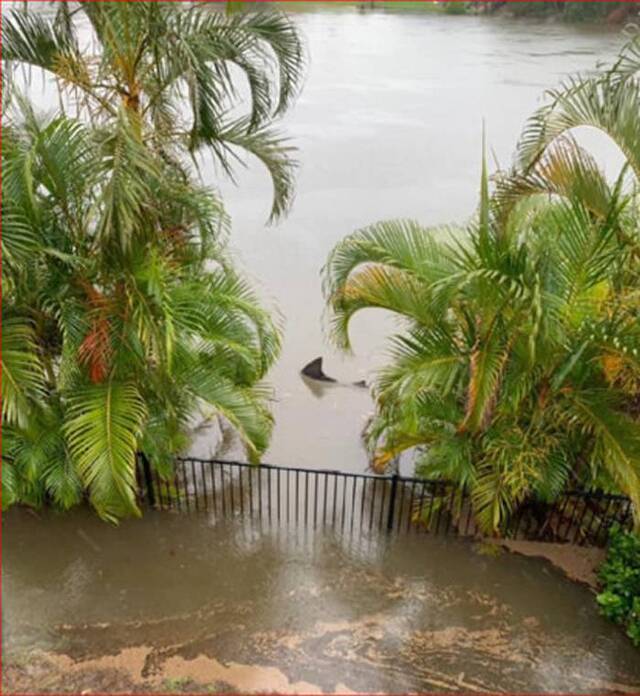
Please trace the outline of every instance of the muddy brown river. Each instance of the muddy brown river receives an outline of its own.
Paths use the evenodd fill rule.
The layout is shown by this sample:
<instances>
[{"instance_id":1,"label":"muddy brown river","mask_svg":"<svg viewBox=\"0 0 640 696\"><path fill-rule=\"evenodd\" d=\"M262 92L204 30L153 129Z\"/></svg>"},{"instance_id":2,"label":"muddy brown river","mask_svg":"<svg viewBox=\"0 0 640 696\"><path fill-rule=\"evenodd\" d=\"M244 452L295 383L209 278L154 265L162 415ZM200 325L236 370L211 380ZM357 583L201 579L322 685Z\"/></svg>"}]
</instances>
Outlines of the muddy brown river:
<instances>
[{"instance_id":1,"label":"muddy brown river","mask_svg":"<svg viewBox=\"0 0 640 696\"><path fill-rule=\"evenodd\" d=\"M365 535L358 538L279 527L257 526L239 519L220 523L209 516L146 512L144 517L111 528L82 509L67 515L12 510L3 515L2 575L4 668L12 688L84 690L188 690L190 684L215 691L340 692L511 691L640 692L640 655L620 630L598 615L592 592L543 560L496 551L451 537ZM295 18L306 38L310 64L304 92L282 125L299 147L300 172L296 202L287 220L265 229L270 201L269 179L257 165L240 173L238 188L221 184L234 224L233 243L239 263L260 288L265 301L282 313L286 333L282 358L274 370L276 430L266 460L283 465L363 471L367 461L358 436L372 406L367 390L338 384L322 387L303 381L298 370L312 358L323 354L326 371L346 384L368 377L383 358L383 340L394 322L378 313L365 312L353 322L355 357L339 356L326 341L319 271L334 243L350 231L379 219L403 215L433 224L463 219L473 211L477 194L484 118L492 161L508 164L520 129L546 89L568 74L591 69L614 56L624 41L618 31L496 18L442 16L416 12L361 11L349 6L295 11ZM582 133L612 172L619 161L600 136ZM193 446L200 456L214 451L214 442L203 434ZM49 99L35 79L33 89L43 105ZM205 178L214 176L205 161Z\"/></svg>"}]
</instances>

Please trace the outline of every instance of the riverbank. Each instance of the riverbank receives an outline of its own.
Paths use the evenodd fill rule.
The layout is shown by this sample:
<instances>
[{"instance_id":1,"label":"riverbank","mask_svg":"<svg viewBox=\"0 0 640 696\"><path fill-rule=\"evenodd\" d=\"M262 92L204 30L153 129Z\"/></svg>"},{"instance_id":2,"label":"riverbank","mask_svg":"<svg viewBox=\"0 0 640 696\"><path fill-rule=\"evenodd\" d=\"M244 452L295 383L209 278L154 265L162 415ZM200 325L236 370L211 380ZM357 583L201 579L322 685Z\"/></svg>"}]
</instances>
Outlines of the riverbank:
<instances>
[{"instance_id":1,"label":"riverbank","mask_svg":"<svg viewBox=\"0 0 640 696\"><path fill-rule=\"evenodd\" d=\"M483 15L491 17L502 17L609 26L621 26L627 22L637 20L640 15L637 2L602 2L578 1L560 3L534 1L502 2L465 2L461 1L437 2L426 0L313 0L302 2L291 0L278 0L278 4L289 13L318 12L356 10L364 13L377 11L405 13L455 15Z\"/></svg>"}]
</instances>

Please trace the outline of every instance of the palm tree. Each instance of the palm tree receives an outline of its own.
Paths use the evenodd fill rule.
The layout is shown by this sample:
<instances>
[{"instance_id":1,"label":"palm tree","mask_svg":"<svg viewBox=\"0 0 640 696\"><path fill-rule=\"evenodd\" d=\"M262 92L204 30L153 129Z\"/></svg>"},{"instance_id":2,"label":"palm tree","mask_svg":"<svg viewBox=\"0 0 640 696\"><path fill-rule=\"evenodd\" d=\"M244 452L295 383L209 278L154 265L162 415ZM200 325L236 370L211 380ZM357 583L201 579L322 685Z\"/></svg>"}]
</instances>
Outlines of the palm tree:
<instances>
[{"instance_id":1,"label":"palm tree","mask_svg":"<svg viewBox=\"0 0 640 696\"><path fill-rule=\"evenodd\" d=\"M363 307L379 307L400 315L406 329L392 339L391 361L379 375L375 388L376 413L369 432L375 467L382 467L401 451L415 447L417 471L424 476L445 478L470 489L476 520L485 531L500 532L513 511L530 499L552 500L567 486L595 487L625 491L640 510L640 425L634 416L640 385L640 326L637 187L620 177L611 187L595 164L561 128L543 127L535 150L528 136L520 152L536 152L524 169L499 178L496 195L490 199L486 171L483 167L479 214L466 228L425 228L412 221L383 221L352 234L335 247L324 270L325 289L332 315L332 333L338 345L349 350L349 319ZM617 89L622 103L609 102L608 116L630 140L629 160L638 155L632 134L640 107L634 78L616 79L616 86L600 85L591 92ZM550 111L549 122L569 120ZM635 122L623 125L622 113ZM635 110L628 104L634 94Z\"/></svg>"},{"instance_id":2,"label":"palm tree","mask_svg":"<svg viewBox=\"0 0 640 696\"><path fill-rule=\"evenodd\" d=\"M285 112L295 97L301 84L304 62L301 42L297 31L284 14L274 11L223 13L204 4L177 5L169 2L93 2L82 0L74 10L68 2L55 3L56 11L50 18L29 10L9 12L2 20L3 59L7 67L27 66L40 69L55 77L64 98L60 104L73 105L76 114L98 124L119 122L125 114L132 126L132 134L178 162L183 160L184 148L193 154L206 147L226 173L233 175L233 165L243 150L258 158L268 169L274 185L272 220L285 212L292 199L294 161L290 160L291 148L268 126L273 119ZM240 113L243 101L239 94L234 68L243 75L250 93L248 113ZM80 21L79 14L88 22L95 52L88 52L79 38Z\"/></svg>"},{"instance_id":3,"label":"palm tree","mask_svg":"<svg viewBox=\"0 0 640 696\"><path fill-rule=\"evenodd\" d=\"M603 220L613 211L620 217L615 231L620 247L616 262L619 271L625 270L616 285L620 304L631 316L640 314L640 295L637 290L640 285L640 128L637 116L640 99L640 33L624 47L616 63L604 73L592 77L571 79L559 89L550 92L551 100L530 118L518 146L515 164L510 172L498 175L495 201L503 222L507 223L510 214L518 215L517 209L546 204L548 199L578 198L593 218ZM623 157L623 164L615 181L610 186L594 158L577 143L573 133L582 126L596 129L607 136ZM629 386L633 412L640 416L640 387L633 381Z\"/></svg>"},{"instance_id":4,"label":"palm tree","mask_svg":"<svg viewBox=\"0 0 640 696\"><path fill-rule=\"evenodd\" d=\"M558 89L549 91L550 101L533 114L526 126L517 149L517 171L528 173L562 138L577 128L583 126L594 128L606 134L619 149L626 161L625 168L629 170L637 183L640 178L640 125L637 118L637 108L640 97L640 34L624 48L618 60L610 70L588 77L580 76L569 79Z\"/></svg>"},{"instance_id":5,"label":"palm tree","mask_svg":"<svg viewBox=\"0 0 640 696\"><path fill-rule=\"evenodd\" d=\"M291 168L288 152L266 127L269 118L289 104L300 76L300 45L290 24L278 14L220 16L201 7L187 9L153 3L82 4L80 8L89 18L103 52L93 59L80 52L72 12L63 4L52 21L18 12L3 20L4 59L31 63L55 72L64 94L73 93L80 117L61 113L44 119L15 91L16 108L5 114L3 138L2 337L3 504L51 502L66 509L87 496L102 518L114 521L127 514L139 514L136 502L135 453L139 448L149 453L161 476L171 473L172 456L188 444L190 421L198 410L222 415L239 433L251 458L257 460L268 444L272 421L268 406L269 391L262 381L279 352L281 334L246 282L235 271L226 244L229 221L214 190L196 182L189 165L189 152L208 144L226 167L236 145L263 155L277 186L272 215L282 214L290 198ZM255 94L250 119L229 120L222 112L222 101L233 89L227 61L243 64ZM180 90L186 86L195 113L188 129L179 123ZM275 85L263 62L266 49L273 50L280 77L277 102L272 103ZM174 51L159 50L175 41Z\"/></svg>"}]
</instances>

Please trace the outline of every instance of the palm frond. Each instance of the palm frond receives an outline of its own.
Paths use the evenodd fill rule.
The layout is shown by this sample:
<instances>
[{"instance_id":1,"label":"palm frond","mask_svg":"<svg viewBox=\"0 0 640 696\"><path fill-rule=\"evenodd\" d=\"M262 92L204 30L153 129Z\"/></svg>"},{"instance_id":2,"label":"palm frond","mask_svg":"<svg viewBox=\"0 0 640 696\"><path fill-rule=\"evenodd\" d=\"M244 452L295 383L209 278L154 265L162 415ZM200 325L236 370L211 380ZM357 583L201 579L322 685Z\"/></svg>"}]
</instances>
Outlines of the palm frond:
<instances>
[{"instance_id":1,"label":"palm frond","mask_svg":"<svg viewBox=\"0 0 640 696\"><path fill-rule=\"evenodd\" d=\"M15 317L3 319L2 342L2 421L12 425L25 425L28 421L32 410L44 392L44 375L36 344L35 335L32 324L23 318Z\"/></svg>"},{"instance_id":2,"label":"palm frond","mask_svg":"<svg viewBox=\"0 0 640 696\"><path fill-rule=\"evenodd\" d=\"M415 329L406 334L393 337L391 352L392 362L380 371L376 381L376 390L383 405L392 393L394 399L410 401L420 397L426 392L435 392L441 395L456 393L460 383L466 374L467 361L464 352L464 347L460 345L452 331L447 326L438 326L428 329Z\"/></svg>"},{"instance_id":3,"label":"palm frond","mask_svg":"<svg viewBox=\"0 0 640 696\"><path fill-rule=\"evenodd\" d=\"M495 201L502 215L506 218L516 205L528 197L542 196L546 202L550 196L580 199L589 211L602 218L608 216L612 203L612 193L604 176L593 157L570 137L559 137L553 143L528 171L520 174L517 170L498 179Z\"/></svg>"},{"instance_id":4,"label":"palm frond","mask_svg":"<svg viewBox=\"0 0 640 696\"><path fill-rule=\"evenodd\" d=\"M292 157L296 150L280 133L268 128L250 129L247 119L240 119L225 125L219 131L215 137L206 139L199 135L197 140L191 146L205 144L210 146L218 162L233 179L233 161L240 163L239 155L234 149L240 149L258 159L268 171L273 187L273 200L268 221L272 222L283 216L289 209L293 201L294 191L294 174L298 164Z\"/></svg>"},{"instance_id":5,"label":"palm frond","mask_svg":"<svg viewBox=\"0 0 640 696\"><path fill-rule=\"evenodd\" d=\"M182 377L182 382L199 398L227 420L239 435L244 443L250 461L258 461L260 456L266 450L273 424L273 419L267 407L267 400L269 393L264 387L241 387L225 376L211 362L199 360L191 365L190 369Z\"/></svg>"},{"instance_id":6,"label":"palm frond","mask_svg":"<svg viewBox=\"0 0 640 696\"><path fill-rule=\"evenodd\" d=\"M594 452L594 467L600 465L606 469L624 493L630 497L637 509L640 503L640 425L619 409L608 390L584 390L577 392L568 391L564 394L574 420L574 427L594 437L596 441Z\"/></svg>"},{"instance_id":7,"label":"palm frond","mask_svg":"<svg viewBox=\"0 0 640 696\"><path fill-rule=\"evenodd\" d=\"M98 226L98 237L106 243L114 239L125 252L130 248L133 236L143 227L148 204L152 197L151 181L161 176L156 160L135 134L135 126L125 111L121 108L115 129L111 132L106 133L102 146L101 172L107 181L102 190L102 214Z\"/></svg>"},{"instance_id":8,"label":"palm frond","mask_svg":"<svg viewBox=\"0 0 640 696\"><path fill-rule=\"evenodd\" d=\"M2 16L2 30L3 60L8 63L15 62L23 63L55 72L58 62L66 56L71 55L75 56L78 52L78 47L73 35L68 32L60 32L54 23L40 14L12 10Z\"/></svg>"},{"instance_id":9,"label":"palm frond","mask_svg":"<svg viewBox=\"0 0 640 696\"><path fill-rule=\"evenodd\" d=\"M361 264L378 263L410 272L429 282L434 283L447 277L458 269L453 260L448 257L447 250L442 240L447 234L455 234L456 230L444 227L440 228L426 228L412 220L392 220L379 222L355 232L344 239L333 249L323 269L323 286L325 295L330 296L345 284L350 274Z\"/></svg>"},{"instance_id":10,"label":"palm frond","mask_svg":"<svg viewBox=\"0 0 640 696\"><path fill-rule=\"evenodd\" d=\"M296 28L286 14L279 12L259 12L244 16L244 22L240 23L241 30L263 43L272 51L276 60L279 78L279 91L275 115L280 115L289 107L299 91L304 74L305 62L302 43Z\"/></svg>"},{"instance_id":11,"label":"palm frond","mask_svg":"<svg viewBox=\"0 0 640 696\"><path fill-rule=\"evenodd\" d=\"M68 396L64 431L73 460L84 485L89 489L92 503L100 515L106 520L113 521L127 514L139 514L136 498L135 454L146 416L146 407L134 384L119 384L111 379L105 383L78 388Z\"/></svg>"},{"instance_id":12,"label":"palm frond","mask_svg":"<svg viewBox=\"0 0 640 696\"><path fill-rule=\"evenodd\" d=\"M637 118L638 105L640 101L640 81L613 81L598 76L587 79L572 79L563 88L551 92L551 103L541 108L529 119L518 148L517 162L520 169L526 173L539 160L551 143L579 126L589 126L601 130L613 140L623 153L636 177L640 179L640 124Z\"/></svg>"},{"instance_id":13,"label":"palm frond","mask_svg":"<svg viewBox=\"0 0 640 696\"><path fill-rule=\"evenodd\" d=\"M31 256L38 249L40 240L37 232L32 225L28 217L21 212L18 207L9 205L4 202L2 209L2 248L3 272L8 268L21 268Z\"/></svg>"}]
</instances>

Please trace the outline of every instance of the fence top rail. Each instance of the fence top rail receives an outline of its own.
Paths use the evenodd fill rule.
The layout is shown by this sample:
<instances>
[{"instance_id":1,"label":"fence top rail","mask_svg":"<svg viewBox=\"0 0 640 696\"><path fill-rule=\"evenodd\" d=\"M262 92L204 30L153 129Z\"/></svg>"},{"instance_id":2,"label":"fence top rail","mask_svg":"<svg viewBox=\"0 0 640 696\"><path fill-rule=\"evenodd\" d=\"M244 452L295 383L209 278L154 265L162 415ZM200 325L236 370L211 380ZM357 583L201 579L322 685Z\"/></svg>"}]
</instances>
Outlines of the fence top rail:
<instances>
[{"instance_id":1,"label":"fence top rail","mask_svg":"<svg viewBox=\"0 0 640 696\"><path fill-rule=\"evenodd\" d=\"M354 478L369 479L379 481L395 481L407 483L415 483L440 487L451 487L452 483L441 479L435 479L411 477L394 474L388 474L384 475L352 472L348 472L336 469L322 469L286 466L263 463L252 463L233 460L213 459L185 456L176 456L175 461L183 463L196 463L244 468L287 472L337 476L348 478Z\"/></svg>"},{"instance_id":2,"label":"fence top rail","mask_svg":"<svg viewBox=\"0 0 640 696\"><path fill-rule=\"evenodd\" d=\"M395 479L400 482L417 483L428 485L443 487L451 486L451 483L438 479L433 479L410 477L395 475L383 475L341 471L336 469L321 469L283 466L265 463L255 464L231 460L209 459L194 457L177 457L176 461L187 463L197 463L246 468L310 474L340 476L345 477L378 480L386 480L391 481Z\"/></svg>"},{"instance_id":3,"label":"fence top rail","mask_svg":"<svg viewBox=\"0 0 640 696\"><path fill-rule=\"evenodd\" d=\"M388 481L396 480L401 483L417 484L442 489L450 488L453 484L444 480L403 476L398 474L388 475L382 475L366 473L348 472L335 469L320 469L284 466L265 463L255 464L234 460L226 460L213 458L209 459L196 457L182 456L175 459L180 462L209 464L234 467L309 474L339 476L347 478ZM630 502L629 498L621 494L608 493L596 490L592 491L573 489L561 494L565 497L578 497L608 501Z\"/></svg>"}]
</instances>

